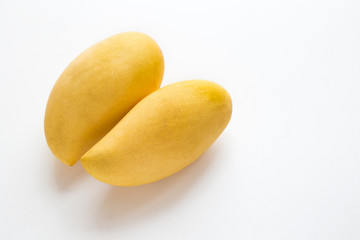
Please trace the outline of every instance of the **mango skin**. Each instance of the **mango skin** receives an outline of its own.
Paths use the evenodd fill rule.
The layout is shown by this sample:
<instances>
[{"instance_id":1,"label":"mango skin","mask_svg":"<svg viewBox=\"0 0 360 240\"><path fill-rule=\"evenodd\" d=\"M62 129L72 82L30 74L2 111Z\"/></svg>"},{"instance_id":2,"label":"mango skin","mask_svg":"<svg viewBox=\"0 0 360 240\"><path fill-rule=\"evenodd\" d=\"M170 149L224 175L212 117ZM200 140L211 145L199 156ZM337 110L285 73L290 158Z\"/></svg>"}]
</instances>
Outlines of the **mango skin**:
<instances>
[{"instance_id":1,"label":"mango skin","mask_svg":"<svg viewBox=\"0 0 360 240\"><path fill-rule=\"evenodd\" d=\"M47 143L55 156L67 165L74 165L80 157L115 126L131 108L143 98L160 87L164 70L164 61L162 53L155 41L145 34L134 32L127 32L110 37L92 46L79 55L65 70L57 81L50 94L46 109L44 125Z\"/></svg>"},{"instance_id":2,"label":"mango skin","mask_svg":"<svg viewBox=\"0 0 360 240\"><path fill-rule=\"evenodd\" d=\"M191 80L171 84L156 91L146 97L135 106L109 133L82 156L81 162L86 171L98 180L112 185L123 186L139 185L153 182L174 174L190 164L209 148L226 127L231 117L232 109L232 103L229 94L219 85L209 81L201 80Z\"/></svg>"}]
</instances>

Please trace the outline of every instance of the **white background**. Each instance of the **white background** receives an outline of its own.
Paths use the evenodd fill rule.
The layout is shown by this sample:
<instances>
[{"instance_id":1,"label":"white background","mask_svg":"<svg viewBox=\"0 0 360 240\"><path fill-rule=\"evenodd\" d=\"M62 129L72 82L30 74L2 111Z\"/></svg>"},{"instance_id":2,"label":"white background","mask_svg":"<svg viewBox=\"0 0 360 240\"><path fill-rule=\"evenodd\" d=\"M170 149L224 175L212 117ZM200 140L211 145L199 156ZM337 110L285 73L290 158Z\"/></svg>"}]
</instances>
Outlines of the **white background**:
<instances>
[{"instance_id":1,"label":"white background","mask_svg":"<svg viewBox=\"0 0 360 240\"><path fill-rule=\"evenodd\" d=\"M179 239L314 240L360 240L360 0L246 1L83 1L45 1L0 1L0 146L1 150L0 159L0 239L78 239L175 240ZM132 30L141 31L153 37L163 50L166 64L163 86L177 81L200 78L214 81L225 87L233 97L233 118L224 133L203 156L180 173L153 184L129 188L115 187L98 182L86 173L80 164L70 167L65 166L52 155L46 144L43 131L43 118L48 95L57 78L73 58L92 44L116 33Z\"/></svg>"}]
</instances>

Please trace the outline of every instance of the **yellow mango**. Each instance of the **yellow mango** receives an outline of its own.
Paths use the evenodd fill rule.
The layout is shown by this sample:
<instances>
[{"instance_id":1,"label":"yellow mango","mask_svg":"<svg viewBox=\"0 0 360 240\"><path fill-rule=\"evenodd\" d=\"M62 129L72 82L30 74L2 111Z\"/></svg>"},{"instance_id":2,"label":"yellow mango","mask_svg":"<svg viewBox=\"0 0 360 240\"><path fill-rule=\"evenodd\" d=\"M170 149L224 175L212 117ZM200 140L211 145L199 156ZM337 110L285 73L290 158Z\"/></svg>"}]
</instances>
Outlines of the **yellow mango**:
<instances>
[{"instance_id":1,"label":"yellow mango","mask_svg":"<svg viewBox=\"0 0 360 240\"><path fill-rule=\"evenodd\" d=\"M154 40L145 34L134 32L127 32L110 37L92 46L79 55L65 70L57 81L50 94L46 109L44 125L46 140L53 154L67 165L74 165L83 154L87 151L116 125L130 109L134 106L143 98L160 87L164 70L164 62L162 52Z\"/></svg>"},{"instance_id":2,"label":"yellow mango","mask_svg":"<svg viewBox=\"0 0 360 240\"><path fill-rule=\"evenodd\" d=\"M86 171L98 180L109 184L121 186L130 186L144 184L156 181L178 172L198 158L217 138L225 128L230 119L232 111L232 103L229 94L220 85L204 80L190 80L169 85L158 90L149 95L142 100L103 138L81 157L81 162Z\"/></svg>"}]
</instances>

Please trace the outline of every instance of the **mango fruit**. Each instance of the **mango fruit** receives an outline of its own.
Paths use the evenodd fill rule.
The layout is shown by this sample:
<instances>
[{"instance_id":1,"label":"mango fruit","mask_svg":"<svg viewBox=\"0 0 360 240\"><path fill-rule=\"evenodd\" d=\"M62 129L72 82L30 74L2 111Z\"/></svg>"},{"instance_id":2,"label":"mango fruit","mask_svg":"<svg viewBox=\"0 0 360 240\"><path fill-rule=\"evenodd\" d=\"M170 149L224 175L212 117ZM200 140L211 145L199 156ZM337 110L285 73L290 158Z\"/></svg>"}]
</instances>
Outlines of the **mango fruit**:
<instances>
[{"instance_id":1,"label":"mango fruit","mask_svg":"<svg viewBox=\"0 0 360 240\"><path fill-rule=\"evenodd\" d=\"M50 94L46 108L44 124L46 140L51 150L55 156L67 165L74 165L82 155L107 134L125 115L131 109L143 98L160 87L164 70L164 62L162 52L154 40L145 34L134 32L127 32L110 37L94 45L83 52L74 60L70 64L60 76Z\"/></svg>"},{"instance_id":2,"label":"mango fruit","mask_svg":"<svg viewBox=\"0 0 360 240\"><path fill-rule=\"evenodd\" d=\"M201 80L190 80L172 84L155 91L143 99L129 111L127 115L108 133L88 151L81 158L81 162L86 171L100 181L117 186L130 186L150 183L162 179L179 171L197 159L213 143L226 127L232 114L232 104L231 99L227 91L217 84L209 81Z\"/></svg>"}]
</instances>

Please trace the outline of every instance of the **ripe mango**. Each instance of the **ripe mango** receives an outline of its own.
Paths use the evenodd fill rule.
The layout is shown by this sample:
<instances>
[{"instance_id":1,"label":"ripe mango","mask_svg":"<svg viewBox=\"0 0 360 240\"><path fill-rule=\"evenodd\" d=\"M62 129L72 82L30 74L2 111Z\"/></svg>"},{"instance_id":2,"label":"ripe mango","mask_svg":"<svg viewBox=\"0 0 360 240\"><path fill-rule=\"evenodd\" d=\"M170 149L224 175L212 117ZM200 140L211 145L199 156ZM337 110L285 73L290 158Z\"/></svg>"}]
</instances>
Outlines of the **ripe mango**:
<instances>
[{"instance_id":1,"label":"ripe mango","mask_svg":"<svg viewBox=\"0 0 360 240\"><path fill-rule=\"evenodd\" d=\"M44 125L46 140L53 154L67 165L73 165L87 151L106 134L123 118L125 114L143 98L160 87L164 70L164 62L162 52L154 40L145 34L134 32L129 32L112 36L94 45L83 52L66 68L57 81L50 94L46 109Z\"/></svg>"},{"instance_id":2,"label":"ripe mango","mask_svg":"<svg viewBox=\"0 0 360 240\"><path fill-rule=\"evenodd\" d=\"M190 80L169 85L152 93L139 102L110 132L81 157L81 162L86 171L99 180L109 184L121 186L130 186L144 184L156 181L178 172L198 158L217 138L225 128L230 119L232 111L232 103L229 94L220 85L204 80Z\"/></svg>"}]
</instances>

